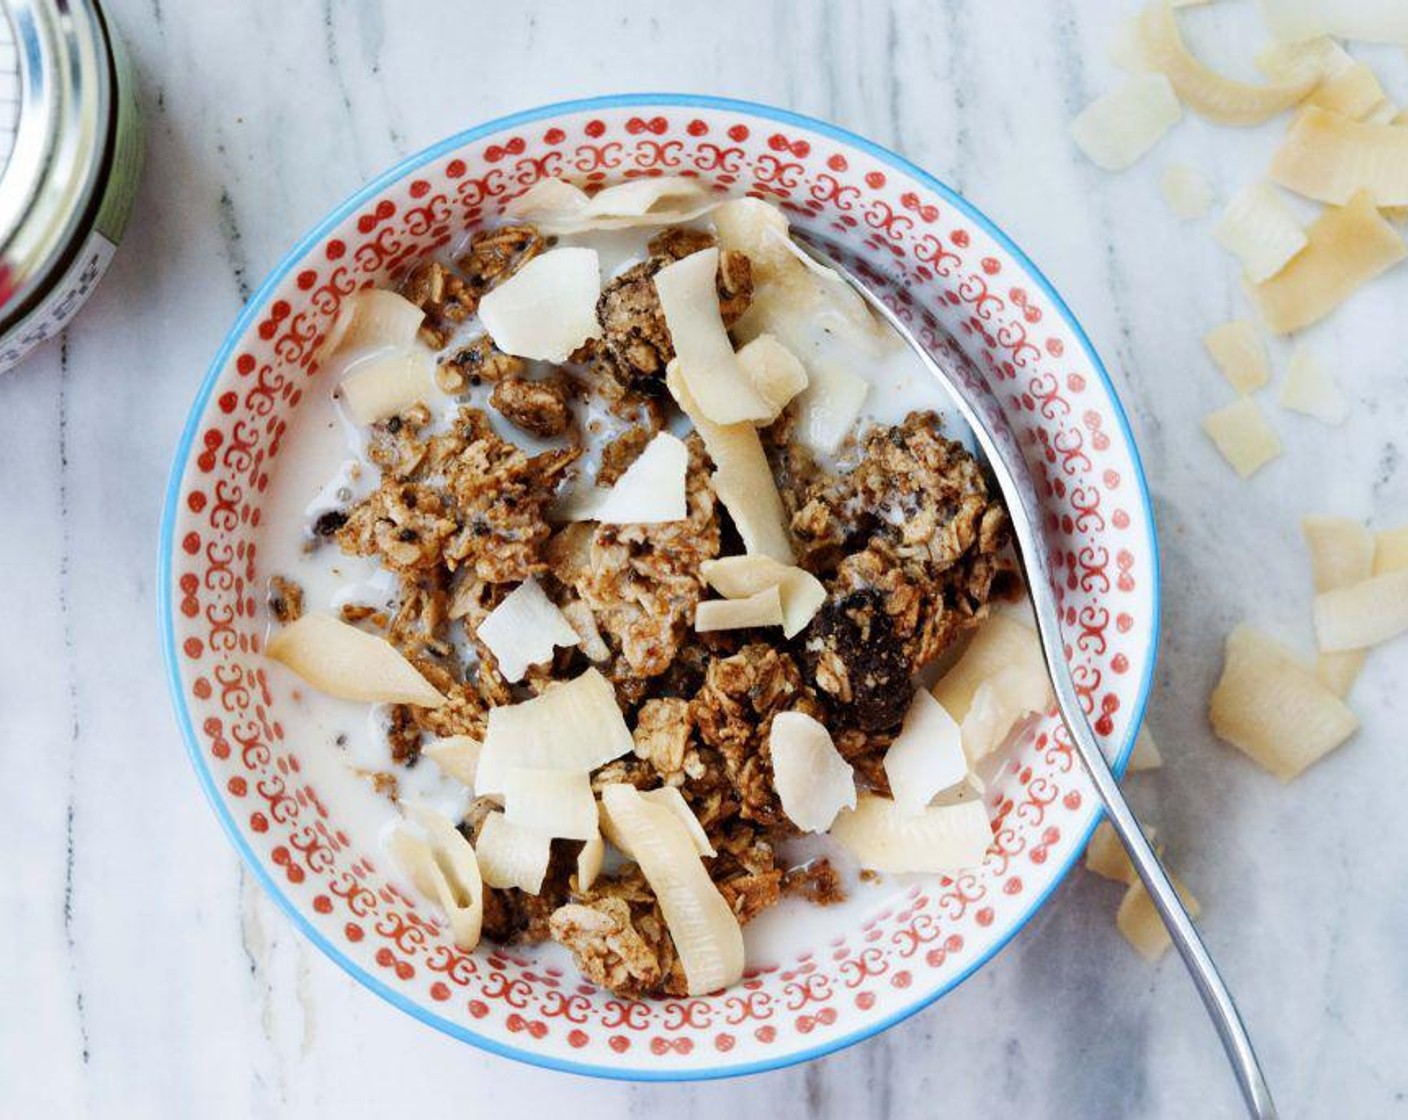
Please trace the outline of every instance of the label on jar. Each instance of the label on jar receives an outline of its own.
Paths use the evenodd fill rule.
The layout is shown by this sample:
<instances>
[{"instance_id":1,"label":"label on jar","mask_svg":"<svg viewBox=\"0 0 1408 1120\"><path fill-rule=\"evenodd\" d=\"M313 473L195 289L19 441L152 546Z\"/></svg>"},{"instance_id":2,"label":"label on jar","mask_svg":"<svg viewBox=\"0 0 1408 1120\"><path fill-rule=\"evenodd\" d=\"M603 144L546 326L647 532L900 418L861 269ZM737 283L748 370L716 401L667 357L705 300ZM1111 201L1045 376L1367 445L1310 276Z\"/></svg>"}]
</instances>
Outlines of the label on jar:
<instances>
[{"instance_id":1,"label":"label on jar","mask_svg":"<svg viewBox=\"0 0 1408 1120\"><path fill-rule=\"evenodd\" d=\"M8 334L0 338L0 375L13 368L30 349L60 332L75 315L106 270L116 252L117 244L94 230L89 235L70 266L43 300Z\"/></svg>"}]
</instances>

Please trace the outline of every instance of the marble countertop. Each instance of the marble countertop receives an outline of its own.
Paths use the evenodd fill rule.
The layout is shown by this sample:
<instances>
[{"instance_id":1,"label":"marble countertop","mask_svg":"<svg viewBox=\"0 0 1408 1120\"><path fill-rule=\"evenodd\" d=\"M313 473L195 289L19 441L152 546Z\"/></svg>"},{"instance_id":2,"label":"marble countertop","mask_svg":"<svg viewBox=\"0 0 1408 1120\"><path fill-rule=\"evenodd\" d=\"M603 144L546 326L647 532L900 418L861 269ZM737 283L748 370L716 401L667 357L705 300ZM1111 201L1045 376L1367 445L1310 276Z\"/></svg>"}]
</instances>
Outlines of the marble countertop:
<instances>
[{"instance_id":1,"label":"marble countertop","mask_svg":"<svg viewBox=\"0 0 1408 1120\"><path fill-rule=\"evenodd\" d=\"M0 652L0 786L11 791L0 825L0 1113L8 1116L367 1115L451 1107L487 1116L570 1110L576 1120L622 1115L912 1118L930 1116L1237 1116L1238 1100L1212 1031L1176 958L1149 968L1116 935L1117 888L1078 871L1004 953L941 1003L879 1038L808 1066L736 1082L671 1087L599 1083L522 1067L441 1037L373 997L306 945L243 871L199 792L169 709L157 645L154 583L157 518L170 455L200 377L244 297L300 233L373 173L447 133L520 107L612 90L676 89L750 97L827 118L895 147L970 195L1031 253L1083 318L1130 408L1153 488L1165 564L1165 634L1150 720L1168 760L1163 771L1131 780L1133 798L1206 908L1201 925L1249 1020L1285 1116L1384 1116L1408 1110L1408 827L1402 809L1408 641L1374 654L1353 696L1364 727L1353 742L1287 789L1211 737L1204 714L1226 630L1244 616L1309 647L1308 572L1296 524L1303 512L1348 513L1388 526L1408 520L1402 440L1408 429L1408 267L1362 294L1309 338L1336 366L1354 409L1339 432L1268 406L1288 453L1245 485L1198 433L1199 416L1231 398L1198 344L1205 328L1245 311L1232 265L1207 236L1210 219L1180 225L1159 200L1158 176L1173 161L1205 168L1223 198L1263 168L1280 126L1231 132L1189 118L1134 170L1112 178L1084 161L1066 138L1068 118L1118 76L1104 50L1131 0L881 2L462 3L109 0L141 72L150 151L134 224L109 276L68 333L0 383L0 572L13 600ZM1249 55L1250 5L1190 16L1213 58ZM1408 64L1399 50L1365 52L1400 103L1408 103Z\"/></svg>"}]
</instances>

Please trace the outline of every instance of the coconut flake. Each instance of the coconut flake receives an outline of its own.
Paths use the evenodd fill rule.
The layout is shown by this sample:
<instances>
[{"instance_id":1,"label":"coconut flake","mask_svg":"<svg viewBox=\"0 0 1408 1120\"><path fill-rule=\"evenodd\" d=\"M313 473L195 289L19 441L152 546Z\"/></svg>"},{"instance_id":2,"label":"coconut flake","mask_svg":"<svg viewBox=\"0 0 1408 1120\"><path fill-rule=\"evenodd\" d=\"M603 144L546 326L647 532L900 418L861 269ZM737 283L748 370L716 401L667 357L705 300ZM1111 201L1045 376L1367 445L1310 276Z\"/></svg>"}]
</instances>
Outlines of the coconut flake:
<instances>
[{"instance_id":1,"label":"coconut flake","mask_svg":"<svg viewBox=\"0 0 1408 1120\"><path fill-rule=\"evenodd\" d=\"M602 837L598 834L586 842L578 853L576 864L576 892L583 892L590 889L602 871L606 848Z\"/></svg>"},{"instance_id":2,"label":"coconut flake","mask_svg":"<svg viewBox=\"0 0 1408 1120\"><path fill-rule=\"evenodd\" d=\"M1306 100L1305 107L1312 106L1356 120L1363 120L1386 102L1386 95L1373 70L1361 62L1352 63L1332 75L1324 77Z\"/></svg>"},{"instance_id":3,"label":"coconut flake","mask_svg":"<svg viewBox=\"0 0 1408 1120\"><path fill-rule=\"evenodd\" d=\"M411 346L416 340L425 312L396 292L375 288L365 288L349 296L343 303L323 347L325 355L368 349Z\"/></svg>"},{"instance_id":4,"label":"coconut flake","mask_svg":"<svg viewBox=\"0 0 1408 1120\"><path fill-rule=\"evenodd\" d=\"M1255 400L1248 398L1241 398L1233 403L1206 415L1202 423L1203 429L1227 462L1245 479L1282 453L1283 448L1279 438Z\"/></svg>"},{"instance_id":5,"label":"coconut flake","mask_svg":"<svg viewBox=\"0 0 1408 1120\"><path fill-rule=\"evenodd\" d=\"M1137 734L1126 772L1130 774L1162 768L1162 758L1155 741L1147 726L1142 726Z\"/></svg>"},{"instance_id":6,"label":"coconut flake","mask_svg":"<svg viewBox=\"0 0 1408 1120\"><path fill-rule=\"evenodd\" d=\"M853 769L839 754L827 729L813 717L799 711L786 711L774 716L769 735L769 747L775 783L783 811L790 820L805 832L821 833L828 830L842 809L856 807L856 788Z\"/></svg>"},{"instance_id":7,"label":"coconut flake","mask_svg":"<svg viewBox=\"0 0 1408 1120\"><path fill-rule=\"evenodd\" d=\"M1033 678L1038 674L1045 674L1046 668L1040 641L1034 629L1005 612L993 612L982 624L960 657L932 688L932 695L960 725L968 714L980 686L1005 668L1014 667Z\"/></svg>"},{"instance_id":8,"label":"coconut flake","mask_svg":"<svg viewBox=\"0 0 1408 1120\"><path fill-rule=\"evenodd\" d=\"M1086 848L1085 863L1088 870L1109 880L1129 885L1139 881L1137 873L1124 847L1110 822L1106 819L1097 826ZM1152 840L1154 834L1152 829L1145 829L1146 836Z\"/></svg>"},{"instance_id":9,"label":"coconut flake","mask_svg":"<svg viewBox=\"0 0 1408 1120\"><path fill-rule=\"evenodd\" d=\"M457 735L438 739L424 745L421 752L432 760L441 772L473 790L475 783L475 774L482 747L479 741L467 735Z\"/></svg>"},{"instance_id":10,"label":"coconut flake","mask_svg":"<svg viewBox=\"0 0 1408 1120\"><path fill-rule=\"evenodd\" d=\"M706 832L678 789L673 786L662 786L641 792L641 796L651 803L667 810L679 820L689 834L698 854L710 858L717 854L709 840ZM602 831L627 859L634 858L627 838L616 825L605 802L599 805Z\"/></svg>"},{"instance_id":11,"label":"coconut flake","mask_svg":"<svg viewBox=\"0 0 1408 1120\"><path fill-rule=\"evenodd\" d=\"M601 328L596 316L596 303L601 290L598 255L594 249L574 247L550 250L531 259L503 283L486 293L477 307L481 322L499 349L514 356L560 363L587 341L601 336Z\"/></svg>"},{"instance_id":12,"label":"coconut flake","mask_svg":"<svg viewBox=\"0 0 1408 1120\"><path fill-rule=\"evenodd\" d=\"M1277 42L1266 47L1255 56L1255 64L1264 76L1278 83L1291 84L1302 81L1312 81L1318 85L1355 65L1355 59L1331 38L1322 36L1297 42Z\"/></svg>"},{"instance_id":13,"label":"coconut flake","mask_svg":"<svg viewBox=\"0 0 1408 1120\"><path fill-rule=\"evenodd\" d=\"M1183 165L1170 165L1165 171L1161 179L1161 189L1165 200L1177 218L1183 221L1194 220L1203 217L1211 207L1213 199L1212 186L1205 176L1195 168Z\"/></svg>"},{"instance_id":14,"label":"coconut flake","mask_svg":"<svg viewBox=\"0 0 1408 1120\"><path fill-rule=\"evenodd\" d=\"M1329 314L1360 287L1403 259L1407 251L1401 236L1381 215L1369 194L1356 194L1344 208L1328 207L1307 229L1308 244L1303 251L1275 276L1263 282L1247 285L1247 294L1267 324L1276 333L1289 333L1306 327Z\"/></svg>"},{"instance_id":15,"label":"coconut flake","mask_svg":"<svg viewBox=\"0 0 1408 1120\"><path fill-rule=\"evenodd\" d=\"M1196 113L1218 124L1242 126L1261 123L1302 100L1315 84L1311 77L1289 82L1258 85L1234 80L1214 71L1196 59L1184 44L1172 8L1163 0L1153 0L1139 16L1142 47L1151 68L1166 75L1179 99Z\"/></svg>"},{"instance_id":16,"label":"coconut flake","mask_svg":"<svg viewBox=\"0 0 1408 1120\"><path fill-rule=\"evenodd\" d=\"M609 784L602 791L602 803L656 895L680 959L690 995L702 995L727 987L741 978L744 965L744 945L739 922L703 866L687 827L668 809L647 799L633 787L625 784Z\"/></svg>"},{"instance_id":17,"label":"coconut flake","mask_svg":"<svg viewBox=\"0 0 1408 1120\"><path fill-rule=\"evenodd\" d=\"M1203 335L1203 344L1216 365L1226 378L1240 394L1247 395L1265 386L1270 381L1270 365L1262 338L1253 324L1245 320L1236 320L1214 328Z\"/></svg>"},{"instance_id":18,"label":"coconut flake","mask_svg":"<svg viewBox=\"0 0 1408 1120\"><path fill-rule=\"evenodd\" d=\"M705 187L696 180L679 177L657 177L633 180L605 188L591 196L572 185L556 179L542 180L506 206L506 214L534 222L543 233L556 235L677 223L692 220L707 212L713 204Z\"/></svg>"},{"instance_id":19,"label":"coconut flake","mask_svg":"<svg viewBox=\"0 0 1408 1120\"><path fill-rule=\"evenodd\" d=\"M399 703L434 709L446 703L445 697L432 685L388 642L328 615L313 613L303 616L272 634L265 651L265 656L284 665L319 691L339 698L377 703Z\"/></svg>"},{"instance_id":20,"label":"coconut flake","mask_svg":"<svg viewBox=\"0 0 1408 1120\"><path fill-rule=\"evenodd\" d=\"M711 422L721 425L770 420L774 410L758 392L736 356L721 317L716 289L719 249L712 246L668 265L655 275L654 282L662 311L674 345L680 375L700 412Z\"/></svg>"},{"instance_id":21,"label":"coconut flake","mask_svg":"<svg viewBox=\"0 0 1408 1120\"><path fill-rule=\"evenodd\" d=\"M1279 39L1295 41L1326 35L1353 40L1408 45L1408 9L1398 0L1258 0L1262 15L1271 33Z\"/></svg>"},{"instance_id":22,"label":"coconut flake","mask_svg":"<svg viewBox=\"0 0 1408 1120\"><path fill-rule=\"evenodd\" d=\"M578 635L559 609L551 601L534 578L530 576L505 598L476 628L476 636L494 656L505 679L510 682L521 681L530 666L551 661L555 647L571 647L578 643Z\"/></svg>"},{"instance_id":23,"label":"coconut flake","mask_svg":"<svg viewBox=\"0 0 1408 1120\"><path fill-rule=\"evenodd\" d=\"M446 915L456 946L465 951L474 949L482 936L483 884L475 850L448 819L425 806L403 802L403 807L422 832L417 836L404 825L394 828L386 842L393 859L418 892L436 902Z\"/></svg>"},{"instance_id":24,"label":"coconut flake","mask_svg":"<svg viewBox=\"0 0 1408 1120\"><path fill-rule=\"evenodd\" d=\"M1312 670L1281 645L1243 623L1228 636L1222 675L1211 697L1209 715L1215 735L1239 749L1283 781L1289 781L1345 741L1358 729L1358 719L1331 690L1318 680Z\"/></svg>"},{"instance_id":25,"label":"coconut flake","mask_svg":"<svg viewBox=\"0 0 1408 1120\"><path fill-rule=\"evenodd\" d=\"M598 834L598 812L588 773L508 765L503 774L504 817L511 824L548 833L553 838L587 841Z\"/></svg>"},{"instance_id":26,"label":"coconut flake","mask_svg":"<svg viewBox=\"0 0 1408 1120\"><path fill-rule=\"evenodd\" d=\"M1142 883L1136 881L1129 886L1117 912L1116 926L1128 942L1151 964L1157 962L1172 944L1171 937L1151 897ZM1196 918L1201 912L1201 906L1185 885L1170 872L1169 877L1189 916Z\"/></svg>"},{"instance_id":27,"label":"coconut flake","mask_svg":"<svg viewBox=\"0 0 1408 1120\"><path fill-rule=\"evenodd\" d=\"M1270 173L1272 180L1307 197L1341 206L1359 191L1368 191L1379 207L1408 204L1408 128L1398 125L1365 122L1312 105L1300 113L1272 158Z\"/></svg>"},{"instance_id":28,"label":"coconut flake","mask_svg":"<svg viewBox=\"0 0 1408 1120\"><path fill-rule=\"evenodd\" d=\"M493 811L485 817L478 836L477 853L484 884L497 889L518 888L532 895L538 895L547 872L551 851L552 836L550 832L515 824L509 821L503 812Z\"/></svg>"},{"instance_id":29,"label":"coconut flake","mask_svg":"<svg viewBox=\"0 0 1408 1120\"><path fill-rule=\"evenodd\" d=\"M418 403L432 399L434 364L433 356L423 347L400 346L396 348L371 354L352 363L338 387L338 393L349 416L357 424L366 425L400 413Z\"/></svg>"},{"instance_id":30,"label":"coconut flake","mask_svg":"<svg viewBox=\"0 0 1408 1120\"><path fill-rule=\"evenodd\" d=\"M766 556L785 564L791 564L794 558L787 530L788 517L756 428L745 422L727 425L716 424L706 416L693 397L675 359L667 368L667 386L679 405L698 431L715 466L712 482L716 494L731 516L749 553Z\"/></svg>"},{"instance_id":31,"label":"coconut flake","mask_svg":"<svg viewBox=\"0 0 1408 1120\"><path fill-rule=\"evenodd\" d=\"M1259 283L1277 275L1308 243L1308 235L1283 197L1267 183L1257 182L1243 189L1233 197L1213 230L1213 238L1241 261L1245 273L1252 282Z\"/></svg>"},{"instance_id":32,"label":"coconut flake","mask_svg":"<svg viewBox=\"0 0 1408 1120\"><path fill-rule=\"evenodd\" d=\"M1131 76L1087 105L1071 123L1070 132L1073 140L1092 162L1107 171L1119 171L1129 167L1149 151L1182 116L1174 88L1163 74L1139 73Z\"/></svg>"},{"instance_id":33,"label":"coconut flake","mask_svg":"<svg viewBox=\"0 0 1408 1120\"><path fill-rule=\"evenodd\" d=\"M665 430L657 433L611 488L596 510L593 519L605 524L652 524L683 520L688 516L686 483L689 455L686 445L677 437Z\"/></svg>"},{"instance_id":34,"label":"coconut flake","mask_svg":"<svg viewBox=\"0 0 1408 1120\"><path fill-rule=\"evenodd\" d=\"M701 633L757 627L782 626L784 618L779 589L774 585L745 598L700 601L695 609L695 630Z\"/></svg>"},{"instance_id":35,"label":"coconut flake","mask_svg":"<svg viewBox=\"0 0 1408 1120\"><path fill-rule=\"evenodd\" d=\"M1281 406L1313 417L1330 426L1338 426L1348 418L1348 406L1338 385L1321 359L1307 347L1298 345L1292 352L1278 398Z\"/></svg>"},{"instance_id":36,"label":"coconut flake","mask_svg":"<svg viewBox=\"0 0 1408 1120\"><path fill-rule=\"evenodd\" d=\"M900 810L912 814L921 814L939 793L964 781L969 771L968 757L963 750L961 727L932 695L920 688L915 694L897 735L884 755L883 764L895 802Z\"/></svg>"},{"instance_id":37,"label":"coconut flake","mask_svg":"<svg viewBox=\"0 0 1408 1120\"><path fill-rule=\"evenodd\" d=\"M1408 524L1395 529L1380 531L1375 538L1375 549L1372 574L1377 575L1408 568Z\"/></svg>"},{"instance_id":38,"label":"coconut flake","mask_svg":"<svg viewBox=\"0 0 1408 1120\"><path fill-rule=\"evenodd\" d=\"M1408 569L1382 573L1359 582L1318 593L1314 602L1314 616L1318 645L1322 651L1331 652L1363 649L1380 644L1408 631Z\"/></svg>"},{"instance_id":39,"label":"coconut flake","mask_svg":"<svg viewBox=\"0 0 1408 1120\"><path fill-rule=\"evenodd\" d=\"M752 555L728 557L703 561L700 566L700 574L714 590L730 599L745 599L774 586L779 591L783 618L783 636L789 639L804 630L826 599L825 587L812 574L794 565L782 564L766 556Z\"/></svg>"},{"instance_id":40,"label":"coconut flake","mask_svg":"<svg viewBox=\"0 0 1408 1120\"><path fill-rule=\"evenodd\" d=\"M1017 725L1033 714L1047 710L1053 702L1054 695L1044 662L1040 667L1030 664L1012 664L1004 666L979 684L973 694L972 701L961 722L962 743L971 765L975 763L1003 744Z\"/></svg>"},{"instance_id":41,"label":"coconut flake","mask_svg":"<svg viewBox=\"0 0 1408 1120\"><path fill-rule=\"evenodd\" d=\"M974 799L941 806L930 806L916 816L901 809L893 800L862 792L854 809L841 811L829 834L851 853L864 869L885 872L931 872L951 874L980 865L993 838L984 803Z\"/></svg>"},{"instance_id":42,"label":"coconut flake","mask_svg":"<svg viewBox=\"0 0 1408 1120\"><path fill-rule=\"evenodd\" d=\"M634 744L610 683L593 667L574 679L552 686L538 696L516 704L496 706L489 710L487 729L477 771L475 791L478 795L503 794L504 771L510 766L588 772L631 751Z\"/></svg>"},{"instance_id":43,"label":"coconut flake","mask_svg":"<svg viewBox=\"0 0 1408 1120\"><path fill-rule=\"evenodd\" d=\"M786 405L808 385L808 376L800 360L771 334L761 334L737 351L737 360L751 380L754 388L772 409L772 419L776 419Z\"/></svg>"},{"instance_id":44,"label":"coconut flake","mask_svg":"<svg viewBox=\"0 0 1408 1120\"><path fill-rule=\"evenodd\" d=\"M808 387L797 397L798 412L795 431L797 439L807 448L821 454L834 454L853 429L870 389L870 382L838 363L822 359L812 365Z\"/></svg>"}]
</instances>

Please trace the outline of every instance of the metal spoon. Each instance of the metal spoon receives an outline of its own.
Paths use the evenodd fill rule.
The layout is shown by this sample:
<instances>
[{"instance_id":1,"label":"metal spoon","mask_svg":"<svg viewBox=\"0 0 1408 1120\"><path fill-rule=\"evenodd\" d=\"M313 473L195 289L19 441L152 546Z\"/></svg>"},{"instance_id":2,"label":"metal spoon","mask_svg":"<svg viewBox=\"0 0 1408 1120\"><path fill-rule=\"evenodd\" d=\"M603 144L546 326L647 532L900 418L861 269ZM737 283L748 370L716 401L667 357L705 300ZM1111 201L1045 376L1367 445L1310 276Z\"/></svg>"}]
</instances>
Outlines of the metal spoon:
<instances>
[{"instance_id":1,"label":"metal spoon","mask_svg":"<svg viewBox=\"0 0 1408 1120\"><path fill-rule=\"evenodd\" d=\"M798 244L809 256L838 273L921 359L926 367L949 391L983 451L1008 509L1048 668L1063 721L1110 820L1172 938L1217 1029L1237 1079L1250 1116L1273 1119L1277 1115L1270 1091L1235 1003L1163 867L1127 803L1083 711L1064 652L1060 618L1054 594L1051 558L1040 532L1035 490L1013 434L1002 417L981 407L978 395L945 367L924 346L905 323L864 282L837 261L834 255L798 239Z\"/></svg>"}]
</instances>

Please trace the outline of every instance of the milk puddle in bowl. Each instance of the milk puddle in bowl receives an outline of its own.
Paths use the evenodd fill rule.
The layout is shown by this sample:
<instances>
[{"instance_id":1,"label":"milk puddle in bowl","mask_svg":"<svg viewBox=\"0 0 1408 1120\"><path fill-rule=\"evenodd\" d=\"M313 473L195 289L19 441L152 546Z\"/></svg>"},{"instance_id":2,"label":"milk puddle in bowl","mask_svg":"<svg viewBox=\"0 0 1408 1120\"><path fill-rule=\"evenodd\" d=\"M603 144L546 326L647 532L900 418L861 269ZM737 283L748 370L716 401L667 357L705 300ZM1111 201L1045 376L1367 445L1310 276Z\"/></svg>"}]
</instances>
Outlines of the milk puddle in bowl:
<instances>
[{"instance_id":1,"label":"milk puddle in bowl","mask_svg":"<svg viewBox=\"0 0 1408 1120\"><path fill-rule=\"evenodd\" d=\"M293 416L272 479L271 492L258 543L260 586L277 574L302 587L304 611L336 615L346 603L363 604L394 613L398 581L373 558L349 555L311 530L320 516L346 507L375 490L380 472L366 457L366 432L347 419L333 393L346 367L339 355L331 360ZM270 686L289 697L279 703L285 740L298 746L300 765L322 800L351 836L400 882L401 876L384 849L385 838L401 819L380 775L394 775L399 796L429 805L453 821L461 819L474 796L462 783L441 773L432 759L423 755L410 766L393 763L383 706L336 699L313 690L279 665L269 665ZM932 409L944 418L944 434L972 449L973 439L945 392L906 345L892 336L862 343L811 319L804 335L785 340L807 368L830 361L862 376L871 384L856 429L899 423L913 409ZM778 964L832 932L854 927L903 881L923 881L933 876L888 875L878 882L861 880L855 863L830 836L808 836L783 842L779 866L793 866L824 855L842 872L847 899L824 909L792 896L765 910L743 928L749 968ZM531 454L568 443L565 438L542 441L509 424L487 401L494 386L486 383L455 397L433 392L431 434L445 430L464 405L482 409L498 434ZM592 247L599 255L603 284L646 255L645 244L655 231L638 229L563 236L559 245ZM603 444L631 425L600 406L599 400L578 395L570 402L586 446L577 470L583 478L593 477ZM484 331L474 316L459 326L443 350L450 353ZM476 654L457 621L450 629L457 656L472 664ZM531 950L570 963L564 949L549 941ZM546 364L529 363L529 377L548 372ZM678 435L689 431L688 421L680 416L673 425Z\"/></svg>"}]
</instances>

